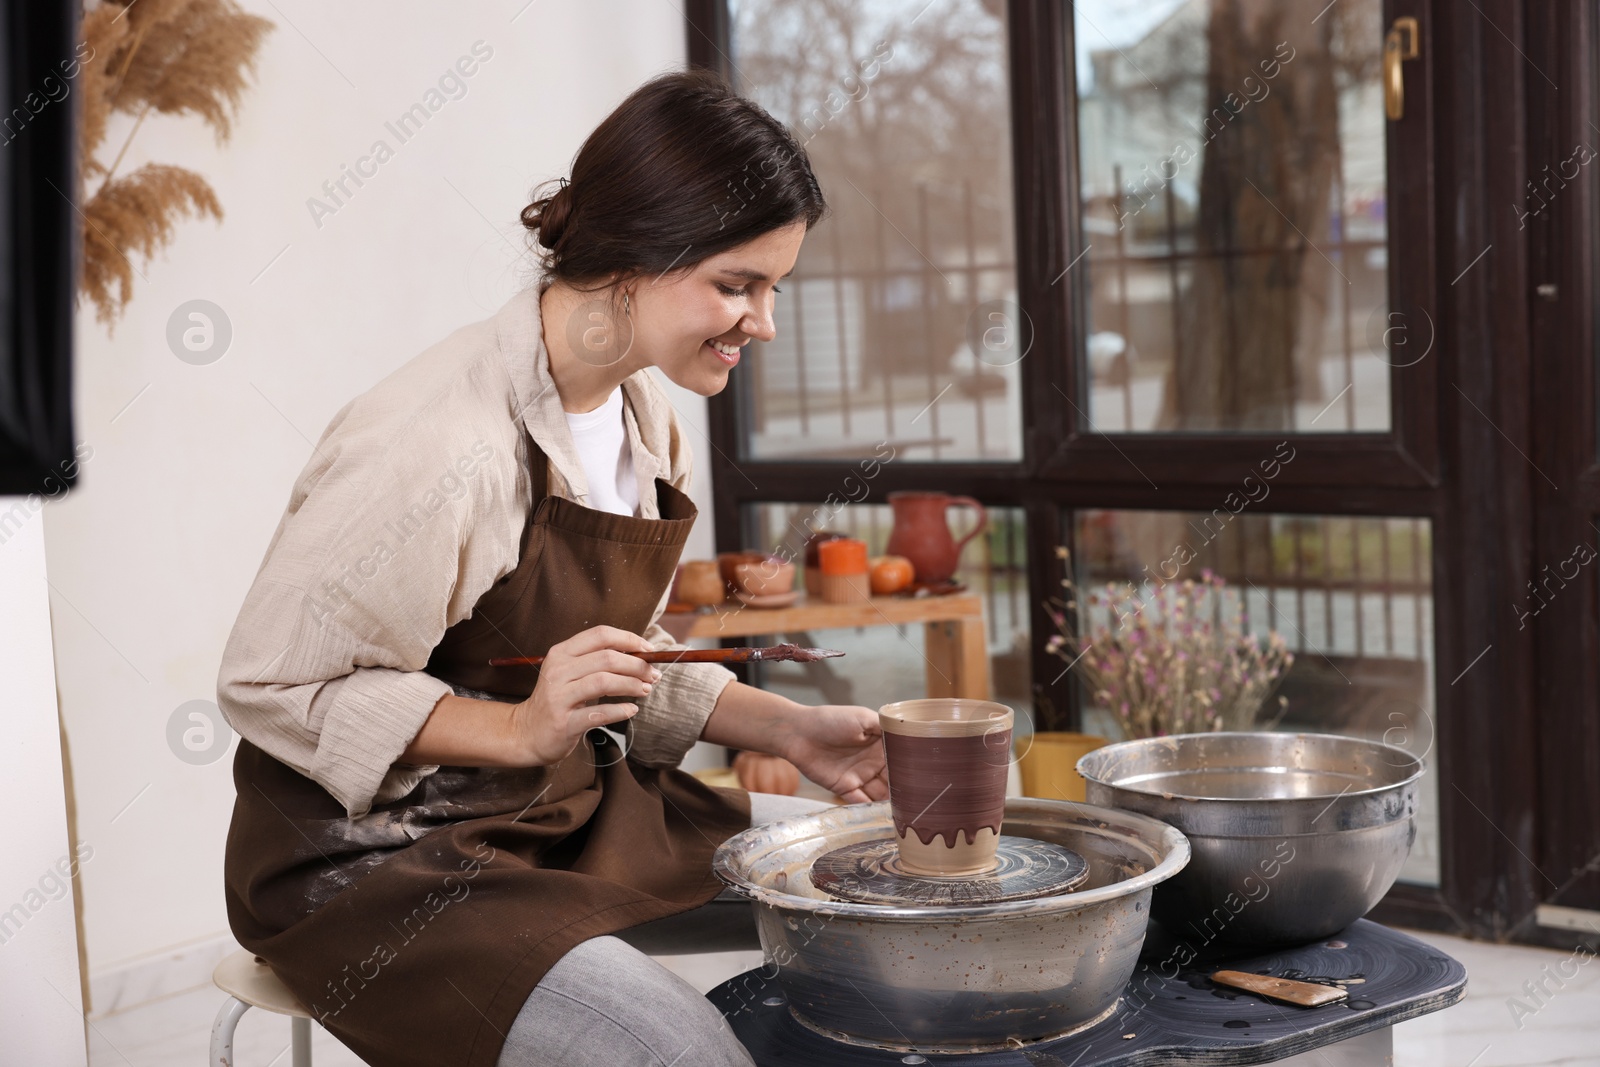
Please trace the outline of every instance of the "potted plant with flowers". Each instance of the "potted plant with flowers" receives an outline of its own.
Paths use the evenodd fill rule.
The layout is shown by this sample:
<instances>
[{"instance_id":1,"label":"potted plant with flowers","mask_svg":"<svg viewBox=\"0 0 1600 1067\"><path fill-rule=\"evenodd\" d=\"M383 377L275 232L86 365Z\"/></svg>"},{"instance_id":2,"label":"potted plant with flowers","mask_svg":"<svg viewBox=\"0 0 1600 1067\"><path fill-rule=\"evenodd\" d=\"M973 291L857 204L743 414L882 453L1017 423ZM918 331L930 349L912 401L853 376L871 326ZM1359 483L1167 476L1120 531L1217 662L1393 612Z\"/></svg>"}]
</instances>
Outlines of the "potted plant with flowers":
<instances>
[{"instance_id":1,"label":"potted plant with flowers","mask_svg":"<svg viewBox=\"0 0 1600 1067\"><path fill-rule=\"evenodd\" d=\"M1109 582L1083 596L1069 577L1062 581L1069 598L1053 600L1046 608L1058 631L1047 640L1046 648L1077 672L1091 698L1110 713L1125 740L1183 733L1269 728L1282 716L1287 701L1279 697L1277 714L1267 723L1260 723L1262 709L1295 658L1276 631L1259 636L1251 632L1244 599L1231 591L1223 578L1206 569L1198 579L1151 583ZM1040 733L1018 742L1028 746L1022 760L1024 791L1032 795L1066 795L1083 784L1071 768L1082 754L1105 743L1105 739L1081 735ZM1057 751L1065 766L1043 767ZM1030 776L1042 785L1040 793L1029 788Z\"/></svg>"}]
</instances>

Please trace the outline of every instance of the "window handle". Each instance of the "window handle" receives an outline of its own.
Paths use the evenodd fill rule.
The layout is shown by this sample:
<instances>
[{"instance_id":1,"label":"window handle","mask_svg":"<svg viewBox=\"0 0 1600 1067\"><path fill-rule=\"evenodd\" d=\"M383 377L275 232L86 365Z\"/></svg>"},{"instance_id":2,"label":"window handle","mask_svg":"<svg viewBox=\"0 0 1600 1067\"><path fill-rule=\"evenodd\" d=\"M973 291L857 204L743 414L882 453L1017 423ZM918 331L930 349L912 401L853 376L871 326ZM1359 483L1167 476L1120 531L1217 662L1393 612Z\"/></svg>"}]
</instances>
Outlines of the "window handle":
<instances>
[{"instance_id":1,"label":"window handle","mask_svg":"<svg viewBox=\"0 0 1600 1067\"><path fill-rule=\"evenodd\" d=\"M1419 29L1417 19L1410 16L1397 17L1386 35L1384 43L1384 81L1386 113L1389 120L1400 120L1404 112L1404 82L1402 65L1403 61L1417 58L1419 51Z\"/></svg>"}]
</instances>

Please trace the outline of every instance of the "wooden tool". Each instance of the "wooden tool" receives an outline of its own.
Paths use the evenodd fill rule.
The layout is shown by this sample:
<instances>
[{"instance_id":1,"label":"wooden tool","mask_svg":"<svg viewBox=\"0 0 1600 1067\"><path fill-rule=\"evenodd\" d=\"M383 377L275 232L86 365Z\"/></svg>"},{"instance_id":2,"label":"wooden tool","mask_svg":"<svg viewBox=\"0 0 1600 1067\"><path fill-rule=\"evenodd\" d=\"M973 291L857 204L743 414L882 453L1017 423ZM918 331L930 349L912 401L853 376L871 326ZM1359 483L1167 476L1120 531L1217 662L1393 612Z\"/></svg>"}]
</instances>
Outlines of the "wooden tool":
<instances>
[{"instance_id":1,"label":"wooden tool","mask_svg":"<svg viewBox=\"0 0 1600 1067\"><path fill-rule=\"evenodd\" d=\"M772 646L707 649L682 649L629 653L647 662L656 663L710 662L717 663L732 663L778 661L810 662L845 655L843 651L818 648L805 648L790 644L780 644ZM488 662L490 666L540 665L545 656L491 658Z\"/></svg>"},{"instance_id":2,"label":"wooden tool","mask_svg":"<svg viewBox=\"0 0 1600 1067\"><path fill-rule=\"evenodd\" d=\"M1348 995L1345 989L1322 984L1228 970L1211 973L1210 979L1213 983L1238 989L1275 1000L1304 1007L1315 1007L1344 1000Z\"/></svg>"}]
</instances>

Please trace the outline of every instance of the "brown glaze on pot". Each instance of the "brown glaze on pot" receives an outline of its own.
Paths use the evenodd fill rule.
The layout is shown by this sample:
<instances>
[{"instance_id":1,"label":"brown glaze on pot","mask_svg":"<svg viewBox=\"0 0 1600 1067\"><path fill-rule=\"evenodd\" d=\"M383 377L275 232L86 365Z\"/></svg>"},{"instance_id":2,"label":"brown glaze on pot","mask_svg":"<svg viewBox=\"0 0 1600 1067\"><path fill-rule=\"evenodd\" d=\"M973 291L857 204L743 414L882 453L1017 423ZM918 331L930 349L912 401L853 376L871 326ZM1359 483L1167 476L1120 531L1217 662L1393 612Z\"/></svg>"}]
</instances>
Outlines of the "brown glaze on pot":
<instances>
[{"instance_id":1,"label":"brown glaze on pot","mask_svg":"<svg viewBox=\"0 0 1600 1067\"><path fill-rule=\"evenodd\" d=\"M788 642L761 648L760 660L785 660L795 662L807 663L842 655L843 653L835 650L801 647Z\"/></svg>"},{"instance_id":2,"label":"brown glaze on pot","mask_svg":"<svg viewBox=\"0 0 1600 1067\"><path fill-rule=\"evenodd\" d=\"M935 837L942 837L946 847L955 847L962 832L970 845L985 826L998 836L1003 818L1012 729L991 729L985 733L950 737L921 737L885 732L883 736L891 778L891 807L897 836L913 832L924 845L931 845Z\"/></svg>"}]
</instances>

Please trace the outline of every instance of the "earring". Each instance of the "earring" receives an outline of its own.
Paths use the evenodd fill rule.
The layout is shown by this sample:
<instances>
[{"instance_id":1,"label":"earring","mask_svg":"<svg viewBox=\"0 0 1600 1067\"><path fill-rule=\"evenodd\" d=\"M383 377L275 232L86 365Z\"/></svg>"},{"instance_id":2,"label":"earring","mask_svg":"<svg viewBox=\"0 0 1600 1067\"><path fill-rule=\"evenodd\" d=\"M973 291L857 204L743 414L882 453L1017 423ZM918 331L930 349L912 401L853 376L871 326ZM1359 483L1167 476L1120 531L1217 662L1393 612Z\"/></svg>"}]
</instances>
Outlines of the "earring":
<instances>
[{"instance_id":1,"label":"earring","mask_svg":"<svg viewBox=\"0 0 1600 1067\"><path fill-rule=\"evenodd\" d=\"M631 316L630 305L630 294L626 292L624 294L624 310L625 316Z\"/></svg>"}]
</instances>

